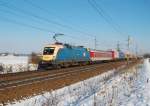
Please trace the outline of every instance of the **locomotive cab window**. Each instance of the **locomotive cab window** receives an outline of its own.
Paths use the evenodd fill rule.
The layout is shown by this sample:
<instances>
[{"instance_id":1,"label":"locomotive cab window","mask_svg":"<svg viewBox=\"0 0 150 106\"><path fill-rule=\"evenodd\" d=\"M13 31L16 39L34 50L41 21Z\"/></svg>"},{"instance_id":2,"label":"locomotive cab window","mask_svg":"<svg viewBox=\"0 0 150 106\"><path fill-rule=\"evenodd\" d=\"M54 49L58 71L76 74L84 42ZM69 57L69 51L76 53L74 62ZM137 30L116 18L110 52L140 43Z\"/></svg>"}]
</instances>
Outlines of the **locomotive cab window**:
<instances>
[{"instance_id":1,"label":"locomotive cab window","mask_svg":"<svg viewBox=\"0 0 150 106\"><path fill-rule=\"evenodd\" d=\"M45 55L53 55L55 48L53 47L45 47L43 53Z\"/></svg>"}]
</instances>

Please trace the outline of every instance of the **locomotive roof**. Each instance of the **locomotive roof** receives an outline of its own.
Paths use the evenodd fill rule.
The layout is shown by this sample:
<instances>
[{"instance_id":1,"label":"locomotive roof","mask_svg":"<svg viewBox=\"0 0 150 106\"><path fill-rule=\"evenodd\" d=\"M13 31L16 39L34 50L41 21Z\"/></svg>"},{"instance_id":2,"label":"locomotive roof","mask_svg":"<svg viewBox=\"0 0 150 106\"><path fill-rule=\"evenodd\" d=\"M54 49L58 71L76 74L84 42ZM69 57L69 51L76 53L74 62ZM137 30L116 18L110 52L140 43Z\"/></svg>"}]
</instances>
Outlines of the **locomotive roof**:
<instances>
[{"instance_id":1,"label":"locomotive roof","mask_svg":"<svg viewBox=\"0 0 150 106\"><path fill-rule=\"evenodd\" d=\"M44 47L54 47L65 48L63 47L70 48L85 48L82 46L73 46L69 44L56 43L54 44L49 44Z\"/></svg>"}]
</instances>

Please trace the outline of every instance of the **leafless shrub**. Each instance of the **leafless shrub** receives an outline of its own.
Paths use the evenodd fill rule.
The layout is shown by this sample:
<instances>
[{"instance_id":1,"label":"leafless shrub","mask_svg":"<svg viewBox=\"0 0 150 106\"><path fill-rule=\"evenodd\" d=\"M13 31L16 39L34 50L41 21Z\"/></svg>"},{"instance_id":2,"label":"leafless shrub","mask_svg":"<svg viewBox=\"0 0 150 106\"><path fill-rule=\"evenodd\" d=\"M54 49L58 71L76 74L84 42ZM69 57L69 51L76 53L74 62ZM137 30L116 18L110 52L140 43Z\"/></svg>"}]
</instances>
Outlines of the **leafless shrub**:
<instances>
[{"instance_id":1,"label":"leafless shrub","mask_svg":"<svg viewBox=\"0 0 150 106\"><path fill-rule=\"evenodd\" d=\"M0 64L0 72L3 72L4 70L4 66L3 68L2 64Z\"/></svg>"},{"instance_id":2,"label":"leafless shrub","mask_svg":"<svg viewBox=\"0 0 150 106\"><path fill-rule=\"evenodd\" d=\"M10 66L8 67L7 68L7 72L9 73L13 72L13 69L12 68L14 67Z\"/></svg>"},{"instance_id":3,"label":"leafless shrub","mask_svg":"<svg viewBox=\"0 0 150 106\"><path fill-rule=\"evenodd\" d=\"M37 70L38 66L38 64L28 64L27 69L29 71Z\"/></svg>"},{"instance_id":4,"label":"leafless shrub","mask_svg":"<svg viewBox=\"0 0 150 106\"><path fill-rule=\"evenodd\" d=\"M49 97L47 97L43 95L41 96L44 97L46 101L43 103L42 102L42 106L57 106L59 102L59 95L58 97L57 93L53 92L50 92L49 95Z\"/></svg>"},{"instance_id":5,"label":"leafless shrub","mask_svg":"<svg viewBox=\"0 0 150 106\"><path fill-rule=\"evenodd\" d=\"M29 63L36 64L38 64L41 60L41 55L40 57L37 53L33 52L32 53L29 59Z\"/></svg>"}]
</instances>

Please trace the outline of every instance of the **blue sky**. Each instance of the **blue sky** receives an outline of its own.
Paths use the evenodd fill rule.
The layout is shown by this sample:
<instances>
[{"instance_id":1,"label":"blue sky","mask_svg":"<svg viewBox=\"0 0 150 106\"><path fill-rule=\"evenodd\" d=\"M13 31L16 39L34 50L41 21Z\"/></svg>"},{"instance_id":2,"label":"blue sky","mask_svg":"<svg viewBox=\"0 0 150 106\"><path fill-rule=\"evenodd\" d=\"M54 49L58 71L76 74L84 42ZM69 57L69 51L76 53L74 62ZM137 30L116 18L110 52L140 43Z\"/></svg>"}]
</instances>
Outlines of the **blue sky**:
<instances>
[{"instance_id":1,"label":"blue sky","mask_svg":"<svg viewBox=\"0 0 150 106\"><path fill-rule=\"evenodd\" d=\"M29 53L33 51L37 52L41 51L43 46L49 43L53 43L54 41L51 37L56 33L62 33L65 35L58 38L59 41L69 43L75 45L83 45L90 48L94 48L94 39L96 36L97 42L97 49L112 49L116 48L117 42L119 41L122 49L126 50L127 39L130 35L132 40L131 45L132 51L135 51L135 45L137 45L139 52L150 52L149 39L150 41L150 0L95 0L99 8L103 10L102 12L102 16L89 4L88 0L0 0L0 52L6 51L20 53ZM38 30L37 27L42 29Z\"/></svg>"}]
</instances>

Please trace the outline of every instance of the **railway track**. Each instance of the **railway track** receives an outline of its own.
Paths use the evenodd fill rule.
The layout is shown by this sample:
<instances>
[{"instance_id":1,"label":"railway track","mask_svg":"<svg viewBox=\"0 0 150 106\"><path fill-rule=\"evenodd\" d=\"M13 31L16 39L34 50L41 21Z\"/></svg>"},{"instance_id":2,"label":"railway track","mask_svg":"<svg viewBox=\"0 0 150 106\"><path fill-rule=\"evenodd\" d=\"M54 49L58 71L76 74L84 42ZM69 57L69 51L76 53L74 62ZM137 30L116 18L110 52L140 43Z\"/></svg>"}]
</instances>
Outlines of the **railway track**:
<instances>
[{"instance_id":1,"label":"railway track","mask_svg":"<svg viewBox=\"0 0 150 106\"><path fill-rule=\"evenodd\" d=\"M67 76L78 72L89 71L92 69L96 69L95 65L94 67L92 67L81 69L68 71L66 72L67 71L63 72L55 73L43 76L39 76L32 78L27 78L19 80L8 81L4 81L0 82L0 91L3 90L8 89L6 88L11 88L19 86L27 85L40 82L42 81L55 79L62 78Z\"/></svg>"},{"instance_id":2,"label":"railway track","mask_svg":"<svg viewBox=\"0 0 150 106\"><path fill-rule=\"evenodd\" d=\"M8 81L15 80L22 78L24 78L29 77L27 78L34 77L35 76L36 78L36 76L50 74L54 72L57 73L59 71L65 71L74 69L78 69L87 67L91 67L92 65L88 65L84 66L78 66L66 68L59 69L45 70L35 71L37 70L33 71L26 71L22 72L14 73L0 74L0 83L3 82L4 79L5 81L8 80ZM111 62L108 62L106 63L96 64L92 64L95 65L103 65L111 63ZM112 62L113 63L120 62L118 61L114 62Z\"/></svg>"},{"instance_id":3,"label":"railway track","mask_svg":"<svg viewBox=\"0 0 150 106\"><path fill-rule=\"evenodd\" d=\"M80 69L81 67L71 67L69 68L65 68L57 70L48 70L34 71L21 72L17 73L5 74L0 75L0 83L2 83L6 81L18 80L21 79L35 77L42 76L55 73L60 73L62 71L68 71L78 69ZM88 66L82 66L83 69L84 68L89 67L92 65Z\"/></svg>"},{"instance_id":4,"label":"railway track","mask_svg":"<svg viewBox=\"0 0 150 106\"><path fill-rule=\"evenodd\" d=\"M25 75L22 73L17 76L13 73L11 77L11 74L2 77L0 81L0 91L10 88L14 88L15 87L27 85L40 82L42 81L51 80L59 79L65 77L67 77L69 75L78 73L83 72L94 70L98 69L96 68L101 68L105 66L106 68L106 64L108 66L113 64L115 63L103 63L103 64L87 65L89 66L78 67L63 69L57 70L45 71L26 73L25 71Z\"/></svg>"},{"instance_id":5,"label":"railway track","mask_svg":"<svg viewBox=\"0 0 150 106\"><path fill-rule=\"evenodd\" d=\"M121 68L122 70L122 66L127 66L127 62L125 61L115 61L117 62L112 62L99 64L87 65L88 66L75 67L65 68L57 70L45 71L44 70L39 72L28 72L14 73L10 74L2 75L0 79L0 103L4 104L10 102L17 101L15 100L20 100L30 97L34 95L42 94L42 92L46 92L64 87L69 85L86 79L91 77L95 76L104 72L106 72L115 68L116 69ZM131 64L128 66L133 65L134 65L138 63L138 61L131 61ZM120 72L119 70L116 72Z\"/></svg>"},{"instance_id":6,"label":"railway track","mask_svg":"<svg viewBox=\"0 0 150 106\"><path fill-rule=\"evenodd\" d=\"M0 83L3 83L5 81L9 81L22 79L26 78L35 77L46 75L55 73L59 73L61 71L78 70L77 69L89 67L93 66L100 65L110 64L110 62L108 63L96 64L92 65L82 66L74 67L64 68L57 70L59 69L55 70L57 69L53 70L48 70L34 71L28 71L15 73L1 74L0 75Z\"/></svg>"}]
</instances>

